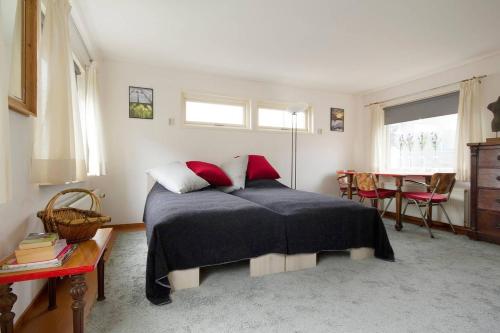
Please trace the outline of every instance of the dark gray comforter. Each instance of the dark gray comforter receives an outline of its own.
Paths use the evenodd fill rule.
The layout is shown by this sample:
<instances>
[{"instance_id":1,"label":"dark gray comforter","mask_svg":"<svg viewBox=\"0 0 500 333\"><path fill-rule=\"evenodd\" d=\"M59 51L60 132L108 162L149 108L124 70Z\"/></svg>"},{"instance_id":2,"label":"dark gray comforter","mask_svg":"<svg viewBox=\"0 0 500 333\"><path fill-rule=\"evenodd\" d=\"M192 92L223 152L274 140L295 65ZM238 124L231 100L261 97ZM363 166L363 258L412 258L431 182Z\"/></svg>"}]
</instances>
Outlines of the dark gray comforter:
<instances>
[{"instance_id":1,"label":"dark gray comforter","mask_svg":"<svg viewBox=\"0 0 500 333\"><path fill-rule=\"evenodd\" d=\"M143 220L146 225L148 245L146 280L146 296L154 304L170 303L170 287L167 276L170 271L224 263L255 257L270 253L286 253L286 234L283 219L280 215L254 203L213 189L209 189L185 194L175 194L156 183L147 197Z\"/></svg>"},{"instance_id":2,"label":"dark gray comforter","mask_svg":"<svg viewBox=\"0 0 500 333\"><path fill-rule=\"evenodd\" d=\"M336 198L320 194L294 190L289 188L275 180L259 180L248 182L245 189L236 191L231 194L258 204L278 213L285 218L287 238L287 254L314 253L325 250L342 250L361 247L371 247L375 249L375 256L381 259L394 261L394 253L387 236L384 225L376 209L364 206L351 200Z\"/></svg>"}]
</instances>

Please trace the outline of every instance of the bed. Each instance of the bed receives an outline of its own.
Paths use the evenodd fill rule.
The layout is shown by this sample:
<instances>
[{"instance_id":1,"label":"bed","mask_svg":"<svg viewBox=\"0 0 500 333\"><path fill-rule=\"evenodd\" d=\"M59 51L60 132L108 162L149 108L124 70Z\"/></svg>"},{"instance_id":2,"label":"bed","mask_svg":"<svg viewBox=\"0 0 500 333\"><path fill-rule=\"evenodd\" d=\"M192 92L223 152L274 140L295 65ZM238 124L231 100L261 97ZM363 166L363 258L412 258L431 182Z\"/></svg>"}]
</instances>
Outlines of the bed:
<instances>
[{"instance_id":1,"label":"bed","mask_svg":"<svg viewBox=\"0 0 500 333\"><path fill-rule=\"evenodd\" d=\"M228 194L212 188L183 194L174 194L148 178L148 183L153 184L146 201L144 216L148 246L146 277L146 296L154 304L169 304L171 290L198 287L200 267L209 266L250 259L250 276L257 276L316 267L316 254L321 251L350 250L352 259L364 259L371 256L386 260L394 260L394 254L382 222L376 209L345 199L339 199L319 194L293 190L274 180L262 180L247 182L246 188Z\"/></svg>"},{"instance_id":2,"label":"bed","mask_svg":"<svg viewBox=\"0 0 500 333\"><path fill-rule=\"evenodd\" d=\"M296 266L300 269L304 266L314 266L316 262L316 253L323 251L345 250L352 249L373 249L374 256L381 259L394 261L394 253L387 236L385 227L376 209L371 207L367 207L351 200L336 198L320 194L291 189L275 180L256 180L247 182L245 189L236 191L230 194L261 205L279 214L285 218L287 241L287 267Z\"/></svg>"},{"instance_id":3,"label":"bed","mask_svg":"<svg viewBox=\"0 0 500 333\"><path fill-rule=\"evenodd\" d=\"M199 267L221 264L250 258L251 275L256 276L269 273L284 271L286 247L286 234L283 219L280 215L255 203L210 188L184 194L174 194L156 182L149 193L146 202L143 221L146 225L148 248L146 278L146 296L152 303L157 305L170 303L170 288L181 289L199 285Z\"/></svg>"}]
</instances>

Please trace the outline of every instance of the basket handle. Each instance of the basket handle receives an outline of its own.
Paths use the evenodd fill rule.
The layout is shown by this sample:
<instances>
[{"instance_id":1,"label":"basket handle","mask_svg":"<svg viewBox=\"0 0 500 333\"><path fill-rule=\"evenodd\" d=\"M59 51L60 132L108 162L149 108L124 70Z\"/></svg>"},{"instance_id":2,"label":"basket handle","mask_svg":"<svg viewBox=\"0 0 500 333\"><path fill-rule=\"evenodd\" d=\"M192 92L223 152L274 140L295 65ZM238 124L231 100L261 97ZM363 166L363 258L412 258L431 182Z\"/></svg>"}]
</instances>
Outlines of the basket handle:
<instances>
[{"instance_id":1,"label":"basket handle","mask_svg":"<svg viewBox=\"0 0 500 333\"><path fill-rule=\"evenodd\" d=\"M78 188L73 188L71 189L67 189L60 192L55 195L47 204L45 208L45 216L49 218L53 218L53 209L58 199L62 196L69 193L84 193L91 197L91 206L88 210L93 210L99 213L101 212L101 206L99 198L92 192L86 189Z\"/></svg>"}]
</instances>

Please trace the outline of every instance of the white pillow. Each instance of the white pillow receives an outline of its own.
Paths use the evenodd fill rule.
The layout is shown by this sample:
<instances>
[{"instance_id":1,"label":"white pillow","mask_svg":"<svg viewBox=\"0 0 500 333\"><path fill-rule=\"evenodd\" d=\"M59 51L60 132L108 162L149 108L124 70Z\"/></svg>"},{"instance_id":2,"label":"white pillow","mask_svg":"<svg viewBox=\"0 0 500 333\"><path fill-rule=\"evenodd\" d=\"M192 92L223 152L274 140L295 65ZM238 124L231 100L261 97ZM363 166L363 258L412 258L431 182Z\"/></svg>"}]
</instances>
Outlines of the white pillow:
<instances>
[{"instance_id":1,"label":"white pillow","mask_svg":"<svg viewBox=\"0 0 500 333\"><path fill-rule=\"evenodd\" d=\"M164 166L151 169L146 172L159 183L167 189L172 192L181 194L202 189L210 185L207 181L195 174L192 170L187 167L186 163L178 162L173 162Z\"/></svg>"},{"instance_id":2,"label":"white pillow","mask_svg":"<svg viewBox=\"0 0 500 333\"><path fill-rule=\"evenodd\" d=\"M220 167L227 175L231 179L233 186L222 186L217 188L227 193L237 190L246 188L245 187L246 174L248 162L248 154L243 156L239 156L230 160L230 161L223 163Z\"/></svg>"}]
</instances>

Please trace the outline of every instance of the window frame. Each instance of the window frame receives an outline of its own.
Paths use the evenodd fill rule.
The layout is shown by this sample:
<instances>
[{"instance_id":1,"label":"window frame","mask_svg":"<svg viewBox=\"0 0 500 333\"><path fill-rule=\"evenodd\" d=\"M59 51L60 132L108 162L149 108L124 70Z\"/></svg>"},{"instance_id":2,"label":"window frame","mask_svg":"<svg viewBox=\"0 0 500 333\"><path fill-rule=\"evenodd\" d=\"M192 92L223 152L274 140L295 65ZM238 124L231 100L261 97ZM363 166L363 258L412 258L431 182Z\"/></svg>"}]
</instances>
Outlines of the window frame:
<instances>
[{"instance_id":1,"label":"window frame","mask_svg":"<svg viewBox=\"0 0 500 333\"><path fill-rule=\"evenodd\" d=\"M421 118L409 121L388 124L384 126L384 138L386 147L385 148L385 158L383 172L412 172L416 173L421 172L456 172L456 163L450 168L440 167L436 168L422 169L421 167L403 168L394 168L390 165L391 161L391 138L390 127L396 125L405 123L418 121L426 119L431 119L443 117L443 116L435 116L437 117ZM456 154L456 142L458 133L455 125L454 142L452 156ZM414 145L416 150L418 146L418 138L416 135L415 138ZM458 113L453 113L455 114L443 115L445 116L456 115L457 117L456 122L458 122ZM426 132L427 133L431 133L434 131ZM427 144L431 144L429 141Z\"/></svg>"},{"instance_id":2,"label":"window frame","mask_svg":"<svg viewBox=\"0 0 500 333\"><path fill-rule=\"evenodd\" d=\"M182 92L181 96L182 110L182 122L184 127L199 128L215 128L228 129L251 130L251 104L249 99L240 98L216 95L210 94L196 93ZM235 124L228 124L212 122L193 121L189 121L185 118L187 117L186 106L187 102L198 102L212 104L218 104L235 106L239 106L243 107L244 113L243 124L239 125Z\"/></svg>"},{"instance_id":3,"label":"window frame","mask_svg":"<svg viewBox=\"0 0 500 333\"><path fill-rule=\"evenodd\" d=\"M39 25L39 20L41 13L40 3L36 0L24 0L21 5L22 9L22 20L21 25L22 29L21 36L21 65L21 96L13 96L8 93L8 106L10 111L17 112L25 116L37 117L37 104L38 98L37 94L38 74L38 55L39 47L38 43ZM10 90L9 84L7 89ZM9 68L12 66L9 63Z\"/></svg>"},{"instance_id":4,"label":"window frame","mask_svg":"<svg viewBox=\"0 0 500 333\"><path fill-rule=\"evenodd\" d=\"M267 126L261 126L259 120L260 109L263 108L283 110L288 110L292 106L299 103L274 102L270 101L258 101L255 105L256 129L262 131L271 131L284 133L292 131L292 128L280 127L282 128L277 127ZM305 129L297 129L297 133L313 133L312 123L312 119L313 109L310 104L306 103L300 103L308 106L307 107L304 112L305 112L305 119L306 125Z\"/></svg>"}]
</instances>

